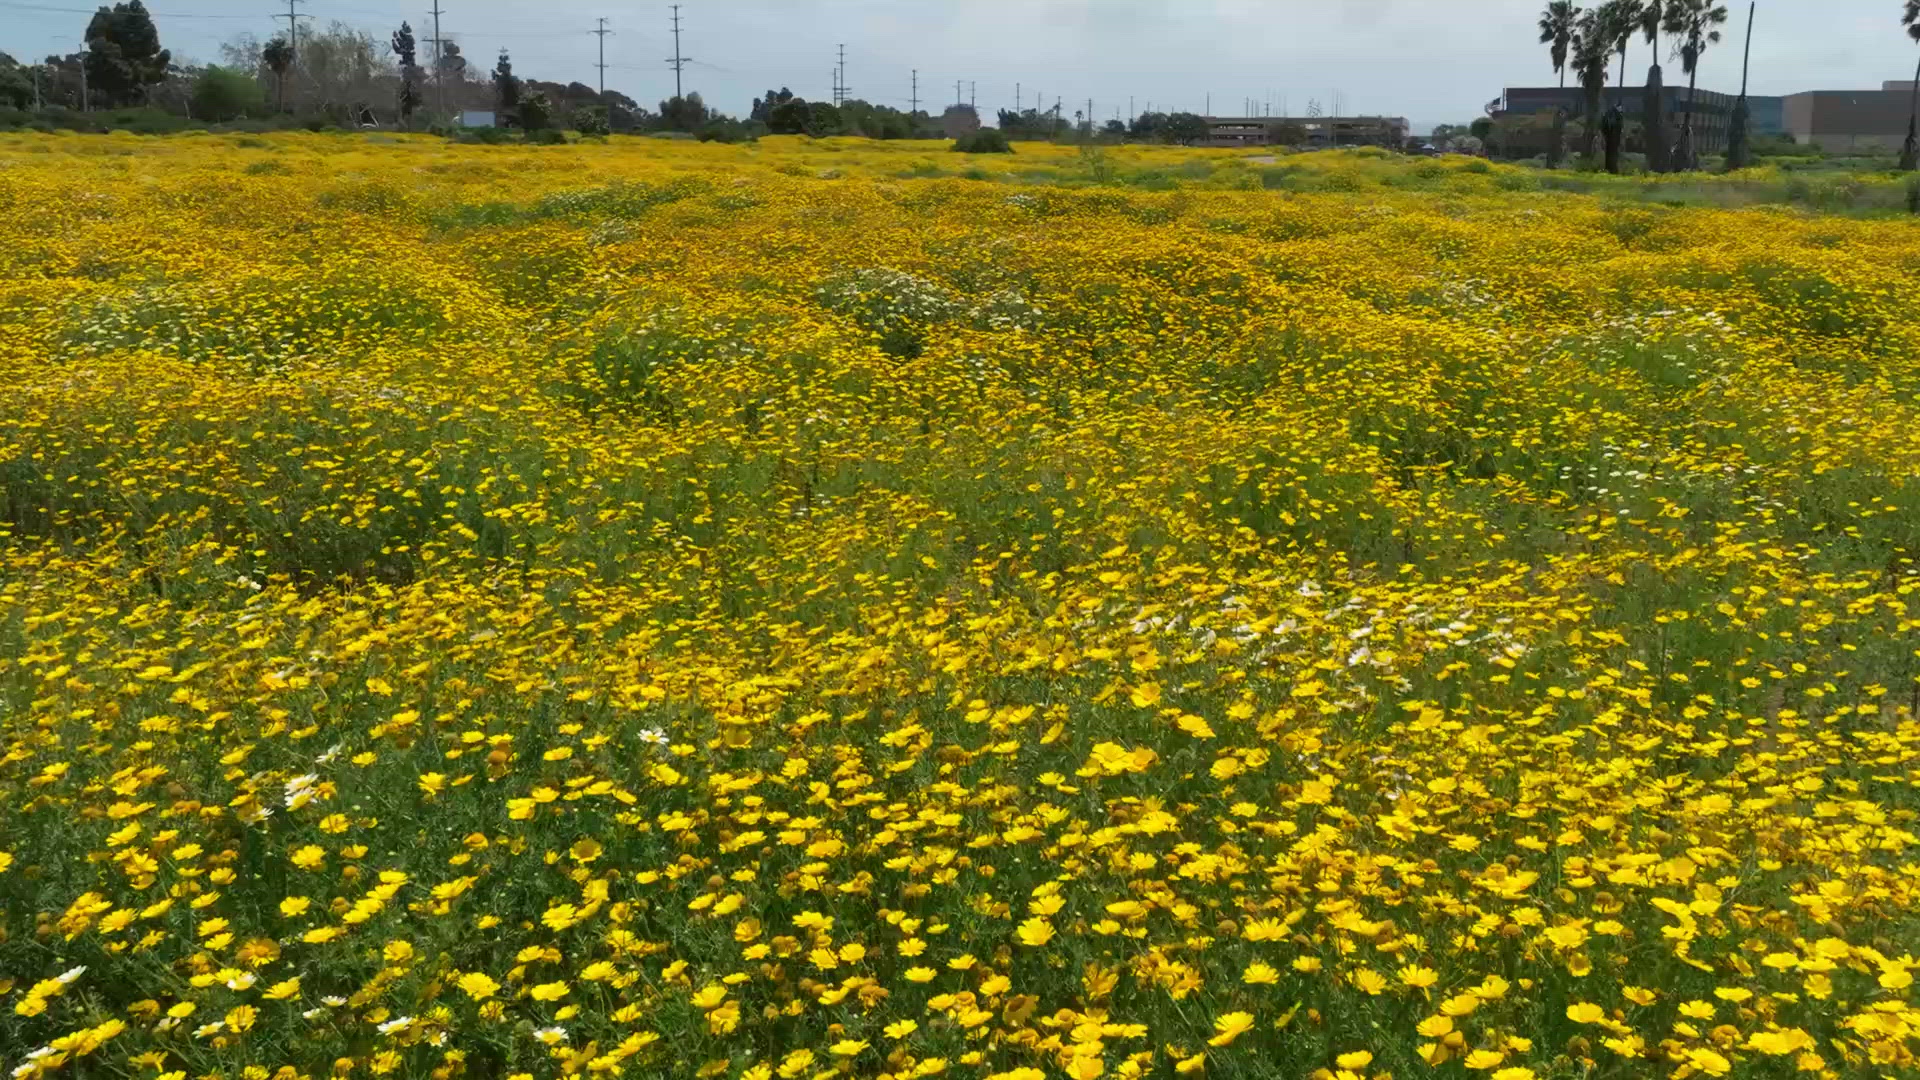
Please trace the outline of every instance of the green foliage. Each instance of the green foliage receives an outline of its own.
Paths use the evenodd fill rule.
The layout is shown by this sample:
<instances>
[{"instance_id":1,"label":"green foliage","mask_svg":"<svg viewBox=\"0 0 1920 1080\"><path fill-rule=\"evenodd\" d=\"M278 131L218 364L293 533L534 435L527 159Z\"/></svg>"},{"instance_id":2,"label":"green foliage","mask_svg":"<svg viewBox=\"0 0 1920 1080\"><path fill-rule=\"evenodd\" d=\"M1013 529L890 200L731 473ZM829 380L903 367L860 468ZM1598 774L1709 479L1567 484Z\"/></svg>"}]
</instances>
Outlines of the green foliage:
<instances>
[{"instance_id":1,"label":"green foliage","mask_svg":"<svg viewBox=\"0 0 1920 1080\"><path fill-rule=\"evenodd\" d=\"M1010 154L1014 152L1005 134L997 128L984 128L957 138L951 149L955 152L975 154L984 153Z\"/></svg>"},{"instance_id":2,"label":"green foliage","mask_svg":"<svg viewBox=\"0 0 1920 1080\"><path fill-rule=\"evenodd\" d=\"M803 99L789 97L766 109L766 122L772 134L795 135L807 133L811 118L811 111L808 103Z\"/></svg>"},{"instance_id":3,"label":"green foliage","mask_svg":"<svg viewBox=\"0 0 1920 1080\"><path fill-rule=\"evenodd\" d=\"M0 107L27 109L33 102L34 96L31 76L27 69L18 63L8 54L0 51Z\"/></svg>"},{"instance_id":4,"label":"green foliage","mask_svg":"<svg viewBox=\"0 0 1920 1080\"><path fill-rule=\"evenodd\" d=\"M261 113L265 108L264 94L258 82L250 76L239 71L214 65L203 69L194 82L191 98L192 114L198 118L223 122Z\"/></svg>"},{"instance_id":5,"label":"green foliage","mask_svg":"<svg viewBox=\"0 0 1920 1080\"><path fill-rule=\"evenodd\" d=\"M660 102L659 115L662 129L671 131L696 132L717 114L708 108L697 91L682 97L674 97Z\"/></svg>"},{"instance_id":6,"label":"green foliage","mask_svg":"<svg viewBox=\"0 0 1920 1080\"><path fill-rule=\"evenodd\" d=\"M153 20L140 0L128 0L109 8L102 6L92 17L84 35L88 48L84 62L91 91L109 103L132 104L143 102L150 87L164 80L171 57L170 52L162 48Z\"/></svg>"},{"instance_id":7,"label":"green foliage","mask_svg":"<svg viewBox=\"0 0 1920 1080\"><path fill-rule=\"evenodd\" d=\"M575 109L572 119L574 129L587 136L605 136L611 132L606 106L589 106Z\"/></svg>"},{"instance_id":8,"label":"green foliage","mask_svg":"<svg viewBox=\"0 0 1920 1080\"><path fill-rule=\"evenodd\" d=\"M494 87L497 107L503 118L512 116L517 109L523 109L520 97L520 81L514 74L508 51L504 47L500 52L491 78ZM520 123L529 128L537 128L540 124L528 123L523 113Z\"/></svg>"},{"instance_id":9,"label":"green foliage","mask_svg":"<svg viewBox=\"0 0 1920 1080\"><path fill-rule=\"evenodd\" d=\"M530 133L539 131L547 127L552 115L552 106L544 93L533 93L520 100L517 113L520 125Z\"/></svg>"}]
</instances>

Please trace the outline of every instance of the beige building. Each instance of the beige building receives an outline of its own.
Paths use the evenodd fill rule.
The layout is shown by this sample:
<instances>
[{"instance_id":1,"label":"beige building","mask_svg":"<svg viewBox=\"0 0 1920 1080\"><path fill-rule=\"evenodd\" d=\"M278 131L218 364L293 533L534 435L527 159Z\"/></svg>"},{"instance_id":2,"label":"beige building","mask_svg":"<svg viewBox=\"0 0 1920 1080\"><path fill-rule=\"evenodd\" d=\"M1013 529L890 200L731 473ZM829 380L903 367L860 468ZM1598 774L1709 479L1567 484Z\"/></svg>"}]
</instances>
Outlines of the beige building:
<instances>
[{"instance_id":1,"label":"beige building","mask_svg":"<svg viewBox=\"0 0 1920 1080\"><path fill-rule=\"evenodd\" d=\"M1889 81L1879 90L1809 91L1786 96L1783 100L1784 129L1799 143L1831 152L1898 150L1905 137L1912 105L1910 81Z\"/></svg>"}]
</instances>

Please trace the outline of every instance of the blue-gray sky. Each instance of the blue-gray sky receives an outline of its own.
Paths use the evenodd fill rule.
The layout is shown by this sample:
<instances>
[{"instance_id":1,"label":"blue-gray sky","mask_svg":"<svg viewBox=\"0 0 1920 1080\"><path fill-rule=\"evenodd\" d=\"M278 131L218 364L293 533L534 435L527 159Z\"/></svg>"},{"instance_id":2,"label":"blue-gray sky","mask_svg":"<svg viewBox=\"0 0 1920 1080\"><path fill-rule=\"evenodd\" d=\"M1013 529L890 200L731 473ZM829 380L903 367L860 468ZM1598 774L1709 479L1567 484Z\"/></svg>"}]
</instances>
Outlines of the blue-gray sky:
<instances>
[{"instance_id":1,"label":"blue-gray sky","mask_svg":"<svg viewBox=\"0 0 1920 1080\"><path fill-rule=\"evenodd\" d=\"M847 81L855 96L905 108L917 67L922 101L936 106L954 101L956 79L987 113L1040 92L1070 115L1091 99L1101 119L1132 108L1204 110L1237 114L1246 100L1301 114L1310 98L1343 112L1403 115L1419 129L1471 119L1505 85L1544 85L1555 80L1534 28L1540 0L872 0L684 0L682 10L687 86L727 112L742 113L764 89L786 85L807 98L828 97L837 45L846 45ZM443 0L442 28L472 58L489 64L501 45L511 48L517 72L544 80L595 82L595 18L609 18L607 84L649 104L673 92L668 4L652 0ZM1754 39L1752 93L1878 86L1882 79L1911 79L1917 50L1897 25L1901 0L1762 0ZM149 0L165 44L187 59L217 60L219 43L244 33L270 37L286 0ZM82 0L0 0L0 49L21 57L77 49L91 6ZM432 0L300 0L298 9L322 23L336 19L385 35L404 18L420 31ZM1702 63L1701 85L1736 90L1746 5L1734 2L1727 37ZM1634 82L1646 71L1647 47L1637 41L1628 63Z\"/></svg>"}]
</instances>

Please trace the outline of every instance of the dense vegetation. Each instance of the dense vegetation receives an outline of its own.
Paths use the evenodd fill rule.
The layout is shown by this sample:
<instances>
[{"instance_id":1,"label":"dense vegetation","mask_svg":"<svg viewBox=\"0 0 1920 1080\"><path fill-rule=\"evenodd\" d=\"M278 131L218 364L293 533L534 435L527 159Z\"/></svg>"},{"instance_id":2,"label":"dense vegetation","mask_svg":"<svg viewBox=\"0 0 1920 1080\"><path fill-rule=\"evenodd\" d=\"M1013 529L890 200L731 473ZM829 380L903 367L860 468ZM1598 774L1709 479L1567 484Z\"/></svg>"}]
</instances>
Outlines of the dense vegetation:
<instances>
[{"instance_id":1,"label":"dense vegetation","mask_svg":"<svg viewBox=\"0 0 1920 1080\"><path fill-rule=\"evenodd\" d=\"M1778 172L1543 186L1543 174L1475 161L1050 148L968 159L937 143L633 141L551 148L453 146L425 136L0 136L0 1063L20 1077L967 1076L1544 1077L1893 1076L1914 1070L1920 896L1915 548L1920 545L1920 236L1891 177L1853 177L1848 215L1824 213Z\"/></svg>"}]
</instances>

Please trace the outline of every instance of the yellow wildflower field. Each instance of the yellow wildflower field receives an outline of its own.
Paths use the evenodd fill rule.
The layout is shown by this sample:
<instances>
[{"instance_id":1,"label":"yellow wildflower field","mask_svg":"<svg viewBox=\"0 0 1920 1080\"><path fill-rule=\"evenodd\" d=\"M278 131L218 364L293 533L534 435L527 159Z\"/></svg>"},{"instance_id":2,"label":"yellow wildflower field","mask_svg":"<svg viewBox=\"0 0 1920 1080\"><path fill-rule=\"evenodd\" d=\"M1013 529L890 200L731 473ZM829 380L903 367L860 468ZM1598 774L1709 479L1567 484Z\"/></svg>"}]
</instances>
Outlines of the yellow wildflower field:
<instances>
[{"instance_id":1,"label":"yellow wildflower field","mask_svg":"<svg viewBox=\"0 0 1920 1080\"><path fill-rule=\"evenodd\" d=\"M560 147L459 146L420 136L0 136L0 1065L16 1077L781 1077L1667 1077L1912 1076L1920 1043L1920 566L1920 224L1773 203L1726 209L1673 180L1554 191L1537 172L1473 161L1032 147L976 161L932 144L621 141ZM1760 173L1718 182L1735 197L1781 181Z\"/></svg>"}]
</instances>

